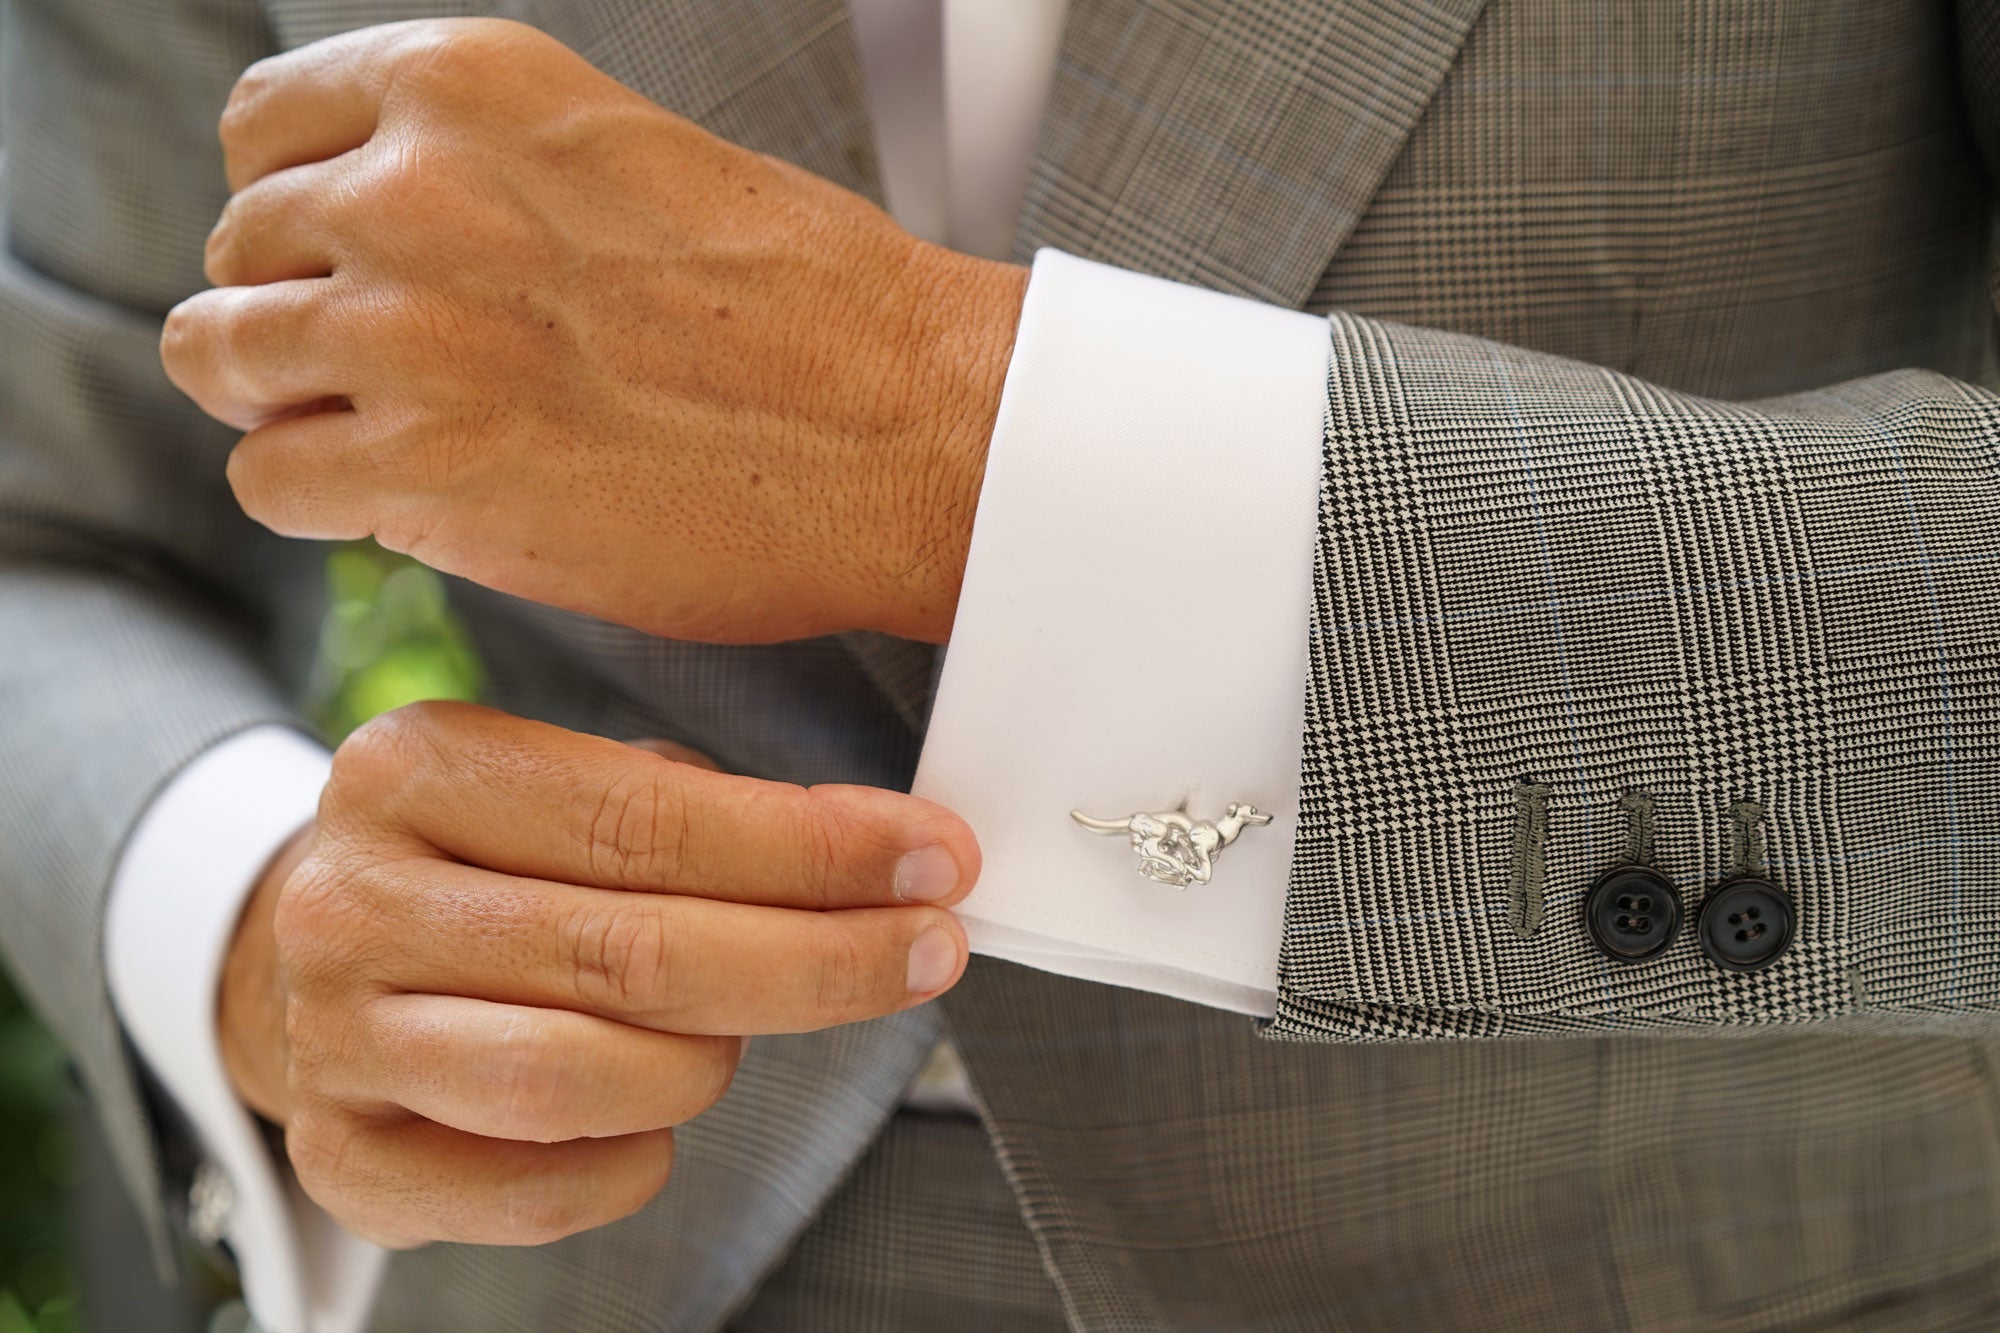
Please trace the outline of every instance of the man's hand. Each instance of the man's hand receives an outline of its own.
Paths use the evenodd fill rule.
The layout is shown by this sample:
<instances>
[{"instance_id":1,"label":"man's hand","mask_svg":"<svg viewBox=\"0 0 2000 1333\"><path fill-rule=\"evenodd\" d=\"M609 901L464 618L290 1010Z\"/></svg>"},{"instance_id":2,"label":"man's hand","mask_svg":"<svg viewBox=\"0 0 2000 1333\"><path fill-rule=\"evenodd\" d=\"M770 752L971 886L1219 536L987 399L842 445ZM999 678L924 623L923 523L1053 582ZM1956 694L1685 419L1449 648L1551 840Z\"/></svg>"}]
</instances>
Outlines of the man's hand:
<instances>
[{"instance_id":1,"label":"man's hand","mask_svg":"<svg viewBox=\"0 0 2000 1333\"><path fill-rule=\"evenodd\" d=\"M961 899L978 872L978 850L967 827L947 810L903 794L859 787L803 788L720 774L643 751L463 704L401 709L362 728L338 752L315 827L276 860L245 914L226 964L219 1019L226 1064L241 1097L286 1128L287 1148L304 1189L352 1231L393 1247L440 1240L535 1244L615 1220L638 1209L664 1184L672 1159L672 1130L724 1094L747 1035L810 1030L889 1014L927 1000L955 983L967 956L963 930L944 906Z\"/></svg>"},{"instance_id":2,"label":"man's hand","mask_svg":"<svg viewBox=\"0 0 2000 1333\"><path fill-rule=\"evenodd\" d=\"M208 291L172 311L161 344L168 374L209 413L247 432L228 464L235 493L250 515L288 535L377 539L437 567L512 593L679 638L754 643L864 627L940 642L947 637L1027 273L918 242L868 202L815 176L724 142L618 84L536 29L501 20L402 23L339 36L251 66L233 93L220 128L233 195L208 243Z\"/></svg>"}]
</instances>

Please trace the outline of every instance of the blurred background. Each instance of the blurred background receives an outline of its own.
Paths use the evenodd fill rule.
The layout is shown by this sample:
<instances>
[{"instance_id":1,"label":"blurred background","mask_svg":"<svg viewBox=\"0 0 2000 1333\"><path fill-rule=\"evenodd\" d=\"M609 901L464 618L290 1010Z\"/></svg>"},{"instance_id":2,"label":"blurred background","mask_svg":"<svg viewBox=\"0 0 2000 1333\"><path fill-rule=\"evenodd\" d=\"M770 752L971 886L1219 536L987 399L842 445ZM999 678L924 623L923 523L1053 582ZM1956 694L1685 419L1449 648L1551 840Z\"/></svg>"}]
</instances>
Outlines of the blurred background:
<instances>
[{"instance_id":1,"label":"blurred background","mask_svg":"<svg viewBox=\"0 0 2000 1333\"><path fill-rule=\"evenodd\" d=\"M226 1333L242 1319L230 1278L192 1249L184 1258L190 1281L173 1293L158 1286L135 1215L111 1172L62 1051L26 1009L0 965L0 1333L191 1333L206 1329ZM470 643L447 609L444 585L431 571L366 543L333 550L325 566L329 597L311 703L316 720L332 742L376 714L420 698L477 698L482 677Z\"/></svg>"}]
</instances>

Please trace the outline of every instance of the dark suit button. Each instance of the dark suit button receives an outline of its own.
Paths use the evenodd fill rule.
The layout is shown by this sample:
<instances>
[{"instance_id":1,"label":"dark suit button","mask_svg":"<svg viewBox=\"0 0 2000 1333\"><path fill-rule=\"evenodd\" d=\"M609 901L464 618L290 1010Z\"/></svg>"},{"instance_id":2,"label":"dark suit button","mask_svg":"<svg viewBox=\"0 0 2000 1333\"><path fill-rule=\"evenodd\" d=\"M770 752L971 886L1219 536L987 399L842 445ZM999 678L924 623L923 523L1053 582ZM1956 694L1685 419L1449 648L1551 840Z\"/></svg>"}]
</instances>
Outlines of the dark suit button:
<instances>
[{"instance_id":1,"label":"dark suit button","mask_svg":"<svg viewBox=\"0 0 2000 1333\"><path fill-rule=\"evenodd\" d=\"M1585 923L1592 940L1603 954L1619 962L1640 962L1657 956L1670 945L1682 921L1682 905L1677 891L1666 877L1646 866L1619 866L1603 874L1585 898Z\"/></svg>"},{"instance_id":2,"label":"dark suit button","mask_svg":"<svg viewBox=\"0 0 2000 1333\"><path fill-rule=\"evenodd\" d=\"M1757 971L1769 965L1787 950L1794 934L1795 910L1787 893L1764 879L1745 877L1720 884L1703 903L1698 916L1697 933L1701 949L1718 967L1738 971Z\"/></svg>"}]
</instances>

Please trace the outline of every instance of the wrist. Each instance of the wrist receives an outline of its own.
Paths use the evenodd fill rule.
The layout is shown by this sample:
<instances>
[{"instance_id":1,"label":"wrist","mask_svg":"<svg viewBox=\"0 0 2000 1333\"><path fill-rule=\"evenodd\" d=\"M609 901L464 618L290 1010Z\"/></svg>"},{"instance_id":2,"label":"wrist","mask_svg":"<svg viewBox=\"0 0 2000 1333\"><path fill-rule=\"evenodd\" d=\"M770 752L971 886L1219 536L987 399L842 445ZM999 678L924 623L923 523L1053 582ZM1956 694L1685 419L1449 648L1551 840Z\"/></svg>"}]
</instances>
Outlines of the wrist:
<instances>
[{"instance_id":1,"label":"wrist","mask_svg":"<svg viewBox=\"0 0 2000 1333\"><path fill-rule=\"evenodd\" d=\"M217 1002L218 1043L226 1073L237 1096L258 1115L283 1125L289 1109L285 1077L285 1028L284 995L278 969L274 925L277 904L283 885L304 857L314 826L310 821L291 836L267 864L239 919L225 958Z\"/></svg>"},{"instance_id":2,"label":"wrist","mask_svg":"<svg viewBox=\"0 0 2000 1333\"><path fill-rule=\"evenodd\" d=\"M921 315L912 323L922 354L916 358L923 406L908 456L913 459L906 485L898 487L907 510L899 539L887 550L875 629L926 642L945 643L952 627L991 440L1029 278L1029 269L926 246L914 299Z\"/></svg>"}]
</instances>

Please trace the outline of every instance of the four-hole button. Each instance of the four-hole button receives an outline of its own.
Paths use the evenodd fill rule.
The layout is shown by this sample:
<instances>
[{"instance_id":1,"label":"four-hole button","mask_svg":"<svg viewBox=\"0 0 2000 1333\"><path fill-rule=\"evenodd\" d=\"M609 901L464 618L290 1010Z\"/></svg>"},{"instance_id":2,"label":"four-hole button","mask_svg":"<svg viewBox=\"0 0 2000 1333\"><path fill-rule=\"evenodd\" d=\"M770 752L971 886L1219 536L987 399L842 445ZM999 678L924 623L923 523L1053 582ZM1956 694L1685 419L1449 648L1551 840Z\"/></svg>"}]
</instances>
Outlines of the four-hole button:
<instances>
[{"instance_id":1,"label":"four-hole button","mask_svg":"<svg viewBox=\"0 0 2000 1333\"><path fill-rule=\"evenodd\" d=\"M1699 912L1696 933L1703 952L1720 968L1738 971L1756 971L1770 965L1789 948L1794 931L1795 912L1790 897L1782 889L1762 878L1746 877L1722 883L1706 898Z\"/></svg>"},{"instance_id":2,"label":"four-hole button","mask_svg":"<svg viewBox=\"0 0 2000 1333\"><path fill-rule=\"evenodd\" d=\"M1682 904L1677 890L1665 876L1647 867L1627 865L1612 869L1600 877L1585 898L1585 925L1598 950L1616 961L1634 963L1653 958L1670 946L1682 922Z\"/></svg>"}]
</instances>

